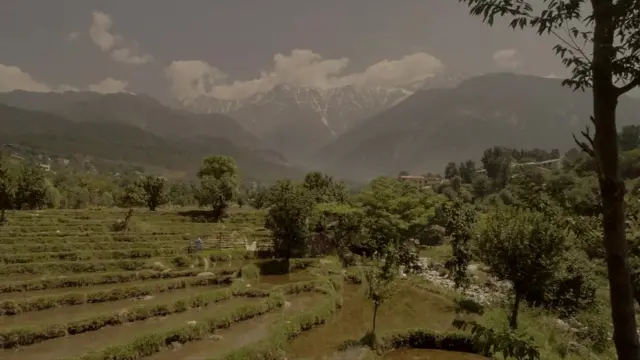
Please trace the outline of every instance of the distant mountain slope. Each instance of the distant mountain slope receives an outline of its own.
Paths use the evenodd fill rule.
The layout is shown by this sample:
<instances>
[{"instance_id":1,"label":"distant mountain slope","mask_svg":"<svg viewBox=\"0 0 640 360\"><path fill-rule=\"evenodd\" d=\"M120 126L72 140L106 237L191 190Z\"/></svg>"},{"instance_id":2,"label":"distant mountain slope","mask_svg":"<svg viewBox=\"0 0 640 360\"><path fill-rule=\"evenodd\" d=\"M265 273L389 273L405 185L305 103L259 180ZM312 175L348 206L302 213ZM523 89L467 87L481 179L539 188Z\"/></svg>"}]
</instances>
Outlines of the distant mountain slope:
<instances>
[{"instance_id":1,"label":"distant mountain slope","mask_svg":"<svg viewBox=\"0 0 640 360\"><path fill-rule=\"evenodd\" d=\"M500 73L480 76L469 79L452 89L435 89L419 91L395 106L362 122L334 141L319 152L325 170L347 178L361 180L383 174L394 175L403 170L419 173L430 171L442 172L447 161L479 160L483 150L491 146L498 145L521 148L557 148L564 150L574 146L571 135L585 129L591 110L591 98L589 93L575 92L561 86L560 80L520 75ZM640 123L640 101L626 97L621 99L618 111L618 125Z\"/></svg>"},{"instance_id":2,"label":"distant mountain slope","mask_svg":"<svg viewBox=\"0 0 640 360\"><path fill-rule=\"evenodd\" d=\"M7 93L0 93L0 102L10 106L32 110L38 110L56 113L68 119L80 122L115 122L135 126L159 136L187 138L191 137L208 136L225 138L239 145L259 148L263 147L258 138L245 130L233 119L227 116L219 114L196 114L163 106L159 101L145 95L135 95L123 93L109 94L100 94L88 92L42 93L14 91Z\"/></svg>"},{"instance_id":3,"label":"distant mountain slope","mask_svg":"<svg viewBox=\"0 0 640 360\"><path fill-rule=\"evenodd\" d=\"M301 172L285 163L278 154L268 151L254 150L239 146L224 138L198 137L187 139L160 137L138 127L112 121L100 122L75 122L50 113L20 109L0 104L0 144L15 144L47 152L53 155L70 156L77 154L88 155L93 157L139 165L146 165L173 170L180 170L195 174L198 166L205 156L217 154L231 156L235 158L243 176L257 180L269 181L285 177L299 177Z\"/></svg>"},{"instance_id":4,"label":"distant mountain slope","mask_svg":"<svg viewBox=\"0 0 640 360\"><path fill-rule=\"evenodd\" d=\"M456 85L463 77L444 74L396 88L369 88L348 86L326 89L310 87L299 87L281 84L266 92L256 94L244 100L224 100L209 96L185 99L174 106L200 113L218 113L227 114L240 122L243 127L261 138L267 146L282 153L287 159L304 164L313 164L316 151L363 120L384 110L401 101L418 89L426 87L444 87Z\"/></svg>"}]
</instances>

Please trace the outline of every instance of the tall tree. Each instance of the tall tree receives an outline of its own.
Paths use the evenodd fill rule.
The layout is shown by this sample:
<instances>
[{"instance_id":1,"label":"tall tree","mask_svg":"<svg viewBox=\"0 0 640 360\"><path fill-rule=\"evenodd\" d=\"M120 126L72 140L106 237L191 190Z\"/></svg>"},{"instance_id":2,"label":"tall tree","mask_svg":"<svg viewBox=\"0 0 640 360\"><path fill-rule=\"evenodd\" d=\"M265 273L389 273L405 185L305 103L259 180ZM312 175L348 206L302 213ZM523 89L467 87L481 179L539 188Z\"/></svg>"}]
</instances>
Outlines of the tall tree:
<instances>
[{"instance_id":1,"label":"tall tree","mask_svg":"<svg viewBox=\"0 0 640 360\"><path fill-rule=\"evenodd\" d=\"M139 186L141 187L144 199L144 203L145 202L150 211L155 211L157 207L165 203L167 199L166 194L166 180L163 178L149 175L140 180Z\"/></svg>"},{"instance_id":2,"label":"tall tree","mask_svg":"<svg viewBox=\"0 0 640 360\"><path fill-rule=\"evenodd\" d=\"M555 224L554 218L538 212L515 208L507 208L501 210L497 210L489 215L482 227L477 242L478 257L491 268L490 272L500 279L510 281L513 289L514 301L510 318L510 325L513 329L517 329L517 321L520 304L530 293L538 291L548 286L554 278L555 273L559 272L566 252L568 248L568 232Z\"/></svg>"},{"instance_id":3,"label":"tall tree","mask_svg":"<svg viewBox=\"0 0 640 360\"><path fill-rule=\"evenodd\" d=\"M16 187L15 180L13 177L8 166L8 163L0 152L0 226L4 224L6 220L6 210L12 209L14 205L15 187Z\"/></svg>"},{"instance_id":4,"label":"tall tree","mask_svg":"<svg viewBox=\"0 0 640 360\"><path fill-rule=\"evenodd\" d=\"M510 176L510 168L512 156L510 150L503 147L496 146L485 150L481 160L487 175L493 181L495 188L501 188L505 187Z\"/></svg>"},{"instance_id":5,"label":"tall tree","mask_svg":"<svg viewBox=\"0 0 640 360\"><path fill-rule=\"evenodd\" d=\"M201 206L212 206L213 217L216 221L221 219L224 215L230 201L234 199L238 191L240 182L238 170L234 159L226 156L211 156L204 159L200 169L197 174L200 181L200 186L196 194L196 198Z\"/></svg>"},{"instance_id":6,"label":"tall tree","mask_svg":"<svg viewBox=\"0 0 640 360\"><path fill-rule=\"evenodd\" d=\"M32 164L24 164L21 169L18 176L17 185L15 196L15 204L16 208L21 209L25 208L32 210L42 208L46 203L46 192L47 186L45 180L44 171L36 165Z\"/></svg>"},{"instance_id":7,"label":"tall tree","mask_svg":"<svg viewBox=\"0 0 640 360\"><path fill-rule=\"evenodd\" d=\"M288 262L291 258L303 256L306 253L310 227L309 222L313 207L313 200L311 195L305 187L299 184L294 183L289 180L279 180L270 190L271 205L268 211L265 223L265 228L271 231L274 243L274 251Z\"/></svg>"},{"instance_id":8,"label":"tall tree","mask_svg":"<svg viewBox=\"0 0 640 360\"><path fill-rule=\"evenodd\" d=\"M327 202L344 202L348 196L346 188L343 183L336 183L332 177L326 174L319 172L310 172L304 177L303 186L310 192L316 203Z\"/></svg>"},{"instance_id":9,"label":"tall tree","mask_svg":"<svg viewBox=\"0 0 640 360\"><path fill-rule=\"evenodd\" d=\"M620 146L620 150L625 151L632 150L640 147L640 126L635 125L622 126L621 132L619 136Z\"/></svg>"},{"instance_id":10,"label":"tall tree","mask_svg":"<svg viewBox=\"0 0 640 360\"><path fill-rule=\"evenodd\" d=\"M625 236L625 217L624 202L625 186L620 173L616 111L619 97L640 85L640 3L636 0L543 0L536 2L529 0L458 0L469 5L471 14L482 17L487 24L492 25L497 16L510 16L512 28L533 28L540 34L553 34L560 42L553 48L573 74L563 84L581 90L591 88L593 99L593 115L591 119L596 133L591 135L588 129L581 133L587 141L580 141L574 138L580 147L594 158L596 162L603 207L604 242L608 272L615 345L619 359L630 360L640 359L631 277L628 261L628 247ZM534 9L534 3L541 4L546 9Z\"/></svg>"},{"instance_id":11,"label":"tall tree","mask_svg":"<svg viewBox=\"0 0 640 360\"><path fill-rule=\"evenodd\" d=\"M451 179L456 176L458 176L460 172L459 171L458 167L455 162L450 162L446 165L445 169L444 174L445 179Z\"/></svg>"}]
</instances>

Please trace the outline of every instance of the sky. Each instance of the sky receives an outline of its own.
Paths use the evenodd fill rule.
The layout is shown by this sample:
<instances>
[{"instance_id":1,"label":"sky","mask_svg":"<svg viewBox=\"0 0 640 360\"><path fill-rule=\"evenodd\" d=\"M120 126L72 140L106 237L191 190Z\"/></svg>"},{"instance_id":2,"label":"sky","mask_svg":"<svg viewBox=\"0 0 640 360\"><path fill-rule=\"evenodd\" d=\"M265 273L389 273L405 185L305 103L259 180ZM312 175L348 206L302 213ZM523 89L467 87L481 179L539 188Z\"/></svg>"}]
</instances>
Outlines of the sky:
<instances>
[{"instance_id":1,"label":"sky","mask_svg":"<svg viewBox=\"0 0 640 360\"><path fill-rule=\"evenodd\" d=\"M473 74L494 71L509 71L544 76L565 76L566 71L551 49L557 40L538 36L531 31L513 31L503 22L490 27L468 14L468 7L455 0L134 0L2 0L0 7L0 92L18 89L37 91L89 90L105 93L123 91L148 94L163 101L205 95L228 99L242 99L284 83L294 85L328 88L344 85L398 87L446 70Z\"/></svg>"}]
</instances>

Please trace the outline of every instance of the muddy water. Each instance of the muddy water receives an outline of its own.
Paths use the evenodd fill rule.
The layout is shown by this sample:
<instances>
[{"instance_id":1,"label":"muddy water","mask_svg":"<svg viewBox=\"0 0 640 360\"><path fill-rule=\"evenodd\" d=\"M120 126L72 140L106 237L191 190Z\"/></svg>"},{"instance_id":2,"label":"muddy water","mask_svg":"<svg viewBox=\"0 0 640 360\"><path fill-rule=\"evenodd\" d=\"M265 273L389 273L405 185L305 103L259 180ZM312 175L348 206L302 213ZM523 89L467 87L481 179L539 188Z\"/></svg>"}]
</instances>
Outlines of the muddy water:
<instances>
[{"instance_id":1,"label":"muddy water","mask_svg":"<svg viewBox=\"0 0 640 360\"><path fill-rule=\"evenodd\" d=\"M372 308L370 303L365 297L360 285L351 285L345 284L343 295L343 308L338 312L324 325L312 329L301 334L288 345L286 350L288 359L320 359L331 356L342 343L348 340L358 340L370 329L372 321ZM413 288L403 286L397 293L380 308L377 320L378 332L415 327L423 327L435 330L448 330L452 329L450 324L454 318L451 301L443 297Z\"/></svg>"},{"instance_id":2,"label":"muddy water","mask_svg":"<svg viewBox=\"0 0 640 360\"><path fill-rule=\"evenodd\" d=\"M285 316L308 310L309 308L323 299L323 295L315 293L306 293L292 296L287 299L291 305L284 307L281 311L274 312L255 318L235 324L229 328L221 330L207 340L198 341L186 343L179 347L174 349L168 349L144 360L205 360L222 356L232 351L242 347L259 341L269 334L270 327Z\"/></svg>"},{"instance_id":3,"label":"muddy water","mask_svg":"<svg viewBox=\"0 0 640 360\"><path fill-rule=\"evenodd\" d=\"M0 350L0 360L48 360L80 356L91 351L98 351L109 346L127 343L140 336L151 333L168 331L183 326L189 321L209 317L239 306L259 302L259 298L253 299L237 299L226 301L200 309L192 310L182 313L160 318L154 318L139 322L130 323L119 326L109 327L95 331L47 341L15 350Z\"/></svg>"},{"instance_id":4,"label":"muddy water","mask_svg":"<svg viewBox=\"0 0 640 360\"><path fill-rule=\"evenodd\" d=\"M386 354L383 358L383 360L484 360L489 358L478 355L465 353L436 350L412 349L399 349Z\"/></svg>"},{"instance_id":5,"label":"muddy water","mask_svg":"<svg viewBox=\"0 0 640 360\"><path fill-rule=\"evenodd\" d=\"M0 327L26 327L32 325L36 325L40 326L50 324L65 323L71 321L103 314L110 314L117 311L143 305L152 305L170 303L189 296L204 292L223 288L224 286L211 285L203 287L194 287L167 292L155 294L147 300L143 299L129 299L99 303L69 306L25 313L12 316L4 316L0 317Z\"/></svg>"},{"instance_id":6,"label":"muddy water","mask_svg":"<svg viewBox=\"0 0 640 360\"><path fill-rule=\"evenodd\" d=\"M69 293L83 293L97 291L102 291L117 288L139 286L144 286L168 282L172 282L190 277L180 277L182 278L164 279L141 280L129 282L113 284L106 284L67 288L60 288L22 292L4 293L0 295L0 301L14 299L19 299L49 296L59 295Z\"/></svg>"}]
</instances>

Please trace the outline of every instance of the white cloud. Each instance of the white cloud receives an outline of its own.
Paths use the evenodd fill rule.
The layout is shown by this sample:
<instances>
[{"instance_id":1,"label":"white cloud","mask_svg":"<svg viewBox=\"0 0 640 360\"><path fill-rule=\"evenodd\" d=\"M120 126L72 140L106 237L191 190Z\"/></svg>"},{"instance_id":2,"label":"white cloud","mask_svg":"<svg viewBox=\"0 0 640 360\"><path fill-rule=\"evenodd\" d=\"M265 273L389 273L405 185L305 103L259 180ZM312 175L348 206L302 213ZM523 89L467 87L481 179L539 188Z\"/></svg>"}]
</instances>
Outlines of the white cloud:
<instances>
[{"instance_id":1,"label":"white cloud","mask_svg":"<svg viewBox=\"0 0 640 360\"><path fill-rule=\"evenodd\" d=\"M109 53L113 60L119 62L136 65L145 64L153 60L153 57L149 54L143 53L138 49L139 47L135 41L126 40L122 36L109 32L113 24L109 15L99 11L92 12L92 23L89 30L89 35L93 43L97 46L104 52Z\"/></svg>"},{"instance_id":2,"label":"white cloud","mask_svg":"<svg viewBox=\"0 0 640 360\"><path fill-rule=\"evenodd\" d=\"M89 85L87 90L104 94L109 93L113 93L124 92L127 86L128 86L128 82L114 79L109 77L96 84Z\"/></svg>"},{"instance_id":3,"label":"white cloud","mask_svg":"<svg viewBox=\"0 0 640 360\"><path fill-rule=\"evenodd\" d=\"M51 87L34 79L30 74L22 71L19 67L13 66L8 66L0 64L0 92L6 92L14 90L21 90L37 92L47 92L52 91Z\"/></svg>"},{"instance_id":4,"label":"white cloud","mask_svg":"<svg viewBox=\"0 0 640 360\"><path fill-rule=\"evenodd\" d=\"M182 60L180 61L173 61L170 65L165 68L165 74L171 81L171 93L179 99L194 97L211 91L212 84L219 80L223 80L226 76L223 72L203 61L193 60Z\"/></svg>"},{"instance_id":5,"label":"white cloud","mask_svg":"<svg viewBox=\"0 0 640 360\"><path fill-rule=\"evenodd\" d=\"M407 55L397 60L385 60L370 66L363 73L350 75L356 85L368 87L394 87L406 85L422 80L441 71L444 67L441 61L431 55L424 53L414 53L416 54Z\"/></svg>"},{"instance_id":6,"label":"white cloud","mask_svg":"<svg viewBox=\"0 0 640 360\"><path fill-rule=\"evenodd\" d=\"M496 66L500 68L507 69L512 69L516 68L520 65L521 61L517 50L512 48L506 49L499 50L494 53L492 57Z\"/></svg>"},{"instance_id":7,"label":"white cloud","mask_svg":"<svg viewBox=\"0 0 640 360\"><path fill-rule=\"evenodd\" d=\"M397 60L385 60L372 65L362 72L342 75L349 63L349 58L324 59L318 54L306 49L294 49L290 55L278 54L274 55L274 64L271 71L264 71L255 79L244 81L223 82L227 76L220 70L203 61L195 60L173 62L164 71L171 83L171 93L178 99L191 98L199 95L212 96L222 99L240 99L249 97L257 93L265 92L280 84L304 87L315 87L325 89L347 85L370 87L387 87L402 86L429 77L442 70L443 66L439 60L425 53L417 53L405 56Z\"/></svg>"},{"instance_id":8,"label":"white cloud","mask_svg":"<svg viewBox=\"0 0 640 360\"><path fill-rule=\"evenodd\" d=\"M82 91L83 89L66 84L52 85L34 79L30 74L23 71L18 67L0 64L0 92L7 92L15 90L21 90L35 92L53 92L76 91ZM86 90L103 93L123 92L127 88L128 82L118 80L111 78L107 78L96 84L89 85Z\"/></svg>"},{"instance_id":9,"label":"white cloud","mask_svg":"<svg viewBox=\"0 0 640 360\"><path fill-rule=\"evenodd\" d=\"M66 39L69 41L74 41L78 39L79 38L79 34L76 32L69 32L71 33L67 34Z\"/></svg>"}]
</instances>

